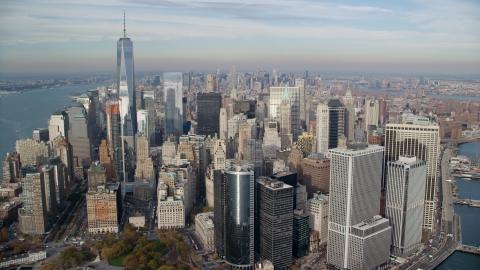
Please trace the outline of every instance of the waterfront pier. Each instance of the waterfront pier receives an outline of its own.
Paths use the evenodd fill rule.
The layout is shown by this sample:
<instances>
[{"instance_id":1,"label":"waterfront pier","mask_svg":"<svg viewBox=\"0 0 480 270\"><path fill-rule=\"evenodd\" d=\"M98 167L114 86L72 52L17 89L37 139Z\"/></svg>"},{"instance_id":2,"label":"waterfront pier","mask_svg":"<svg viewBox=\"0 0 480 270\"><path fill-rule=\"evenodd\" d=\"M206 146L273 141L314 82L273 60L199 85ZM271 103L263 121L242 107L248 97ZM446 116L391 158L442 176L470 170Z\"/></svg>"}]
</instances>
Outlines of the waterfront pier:
<instances>
[{"instance_id":1,"label":"waterfront pier","mask_svg":"<svg viewBox=\"0 0 480 270\"><path fill-rule=\"evenodd\" d=\"M460 251L473 254L480 255L480 247L473 246L467 245L459 244L456 249L458 251Z\"/></svg>"}]
</instances>

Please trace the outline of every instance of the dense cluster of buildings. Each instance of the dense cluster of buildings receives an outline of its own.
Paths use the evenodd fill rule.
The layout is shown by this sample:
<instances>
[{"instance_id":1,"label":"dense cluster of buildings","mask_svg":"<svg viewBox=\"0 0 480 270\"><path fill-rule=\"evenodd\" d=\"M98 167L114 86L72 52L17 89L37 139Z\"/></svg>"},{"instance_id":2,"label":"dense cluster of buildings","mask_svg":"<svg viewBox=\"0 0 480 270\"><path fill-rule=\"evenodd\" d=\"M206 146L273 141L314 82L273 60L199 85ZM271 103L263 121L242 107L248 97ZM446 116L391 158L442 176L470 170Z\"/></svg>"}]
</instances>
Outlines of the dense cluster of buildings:
<instances>
[{"instance_id":1,"label":"dense cluster of buildings","mask_svg":"<svg viewBox=\"0 0 480 270\"><path fill-rule=\"evenodd\" d=\"M252 269L259 265L289 270L294 260L326 247L328 266L350 269L370 269L387 265L391 254L406 257L422 247L422 235L432 233L436 227L438 181L437 176L441 138L462 136L466 128L442 116L433 117L422 104L403 104L397 99L363 97L352 94L359 84L369 84L362 79L357 82L341 82L327 88L319 76L300 76L261 72L239 73L234 65L229 74L217 73L204 74L168 72L137 82L133 66L133 42L125 36L118 41L117 84L80 94L67 110L54 112L48 122L48 127L34 130L32 139L18 140L14 151L3 160L3 181L0 191L3 197L21 196L21 203L4 204L0 208L1 217L15 218L17 210L21 232L28 234L44 235L65 208L67 198L80 180L88 179L86 201L89 233L119 233L125 195L156 202L157 228L181 228L196 222L195 235L204 249L215 252L231 267L237 269ZM195 207L207 205L214 211L198 214L192 221L191 214ZM131 218L138 227L145 224L145 218L137 216ZM478 131L478 124L469 128L470 134Z\"/></svg>"}]
</instances>

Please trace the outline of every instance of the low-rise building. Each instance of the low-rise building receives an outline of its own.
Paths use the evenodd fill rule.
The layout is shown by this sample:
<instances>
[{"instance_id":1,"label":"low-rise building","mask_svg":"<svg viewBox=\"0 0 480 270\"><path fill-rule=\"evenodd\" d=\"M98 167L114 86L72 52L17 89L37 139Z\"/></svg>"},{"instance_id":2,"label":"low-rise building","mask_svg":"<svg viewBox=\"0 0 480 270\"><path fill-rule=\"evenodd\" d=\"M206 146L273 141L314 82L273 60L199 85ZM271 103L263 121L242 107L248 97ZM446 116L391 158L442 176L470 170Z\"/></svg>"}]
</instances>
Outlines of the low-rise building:
<instances>
[{"instance_id":1,"label":"low-rise building","mask_svg":"<svg viewBox=\"0 0 480 270\"><path fill-rule=\"evenodd\" d=\"M35 262L46 258L46 251L42 250L39 250L35 251L30 251L27 253L21 254L6 258L2 259L0 259L0 268L9 267L7 266L14 265L25 264Z\"/></svg>"},{"instance_id":2,"label":"low-rise building","mask_svg":"<svg viewBox=\"0 0 480 270\"><path fill-rule=\"evenodd\" d=\"M148 179L150 180L144 179L138 179L133 182L133 196L140 199L145 200L149 199L150 198L154 198L156 189L155 184L156 184L154 179Z\"/></svg>"},{"instance_id":3,"label":"low-rise building","mask_svg":"<svg viewBox=\"0 0 480 270\"><path fill-rule=\"evenodd\" d=\"M204 213L196 214L195 221L195 234L197 238L202 244L204 250L208 251L212 251L215 249L214 244L214 235L213 212L208 212Z\"/></svg>"},{"instance_id":4,"label":"low-rise building","mask_svg":"<svg viewBox=\"0 0 480 270\"><path fill-rule=\"evenodd\" d=\"M145 216L140 214L138 215L137 215L129 217L129 222L132 226L136 228L140 228L145 226Z\"/></svg>"},{"instance_id":5,"label":"low-rise building","mask_svg":"<svg viewBox=\"0 0 480 270\"><path fill-rule=\"evenodd\" d=\"M320 193L314 193L314 197L308 200L307 214L309 215L309 225L310 229L319 232L319 245L326 244L328 236L328 223L329 209L328 196Z\"/></svg>"},{"instance_id":6,"label":"low-rise building","mask_svg":"<svg viewBox=\"0 0 480 270\"><path fill-rule=\"evenodd\" d=\"M4 219L5 220L16 220L18 217L18 209L20 209L22 207L23 203L21 202L5 202L1 204L0 205L0 217Z\"/></svg>"},{"instance_id":7,"label":"low-rise building","mask_svg":"<svg viewBox=\"0 0 480 270\"><path fill-rule=\"evenodd\" d=\"M5 183L0 185L0 197L5 197L10 198L19 196L22 192L22 190L21 183L17 183L19 182L15 183Z\"/></svg>"}]
</instances>

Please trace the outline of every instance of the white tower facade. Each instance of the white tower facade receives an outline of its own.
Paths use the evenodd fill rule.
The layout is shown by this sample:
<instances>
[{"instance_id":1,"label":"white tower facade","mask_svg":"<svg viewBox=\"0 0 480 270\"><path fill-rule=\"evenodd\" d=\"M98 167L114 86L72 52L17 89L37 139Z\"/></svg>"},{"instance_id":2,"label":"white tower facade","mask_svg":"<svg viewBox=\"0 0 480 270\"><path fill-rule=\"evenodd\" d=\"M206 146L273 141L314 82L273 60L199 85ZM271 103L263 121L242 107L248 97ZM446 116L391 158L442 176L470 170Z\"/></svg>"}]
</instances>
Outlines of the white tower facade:
<instances>
[{"instance_id":1,"label":"white tower facade","mask_svg":"<svg viewBox=\"0 0 480 270\"><path fill-rule=\"evenodd\" d=\"M227 112L225 108L220 108L220 113L219 118L220 116L219 123L219 129L220 135L219 133L220 139L225 140L227 139L228 130L227 113Z\"/></svg>"},{"instance_id":2,"label":"white tower facade","mask_svg":"<svg viewBox=\"0 0 480 270\"><path fill-rule=\"evenodd\" d=\"M136 131L142 133L145 137L149 138L149 134L148 130L149 124L149 115L147 110L143 110L143 109L137 111L137 128L139 129Z\"/></svg>"},{"instance_id":3,"label":"white tower facade","mask_svg":"<svg viewBox=\"0 0 480 270\"><path fill-rule=\"evenodd\" d=\"M389 261L390 252L391 230L388 219L385 219L378 215L380 211L380 205L382 170L384 147L373 145L369 146L365 143L347 143L346 147L330 149L331 163L330 177L329 212L327 258L327 262L339 268L352 269L371 269Z\"/></svg>"},{"instance_id":4,"label":"white tower facade","mask_svg":"<svg viewBox=\"0 0 480 270\"><path fill-rule=\"evenodd\" d=\"M329 108L327 104L325 103L320 103L317 108L316 117L316 122L317 130L316 134L317 144L317 151L318 153L322 153L328 156L329 136Z\"/></svg>"},{"instance_id":5,"label":"white tower facade","mask_svg":"<svg viewBox=\"0 0 480 270\"><path fill-rule=\"evenodd\" d=\"M415 157L409 157L401 156L398 161L388 162L387 169L387 180L385 217L389 219L392 227L392 249L393 253L399 256L407 256L418 249L421 245L422 231L422 223L424 211L426 176L427 178L427 170L426 161L417 161Z\"/></svg>"}]
</instances>

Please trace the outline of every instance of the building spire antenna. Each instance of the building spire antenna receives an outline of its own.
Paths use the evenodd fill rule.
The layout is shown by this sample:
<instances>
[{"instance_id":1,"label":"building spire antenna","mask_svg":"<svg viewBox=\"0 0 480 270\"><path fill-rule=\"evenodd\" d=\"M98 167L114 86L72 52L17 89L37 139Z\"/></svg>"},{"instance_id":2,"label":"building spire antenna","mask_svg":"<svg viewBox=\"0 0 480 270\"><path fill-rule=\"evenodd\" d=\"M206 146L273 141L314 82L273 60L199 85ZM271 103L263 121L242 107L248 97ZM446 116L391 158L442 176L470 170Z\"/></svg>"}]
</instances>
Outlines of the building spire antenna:
<instances>
[{"instance_id":1,"label":"building spire antenna","mask_svg":"<svg viewBox=\"0 0 480 270\"><path fill-rule=\"evenodd\" d=\"M124 10L124 30L123 28L124 34L124 38L126 38L126 34L125 23L125 7Z\"/></svg>"}]
</instances>

